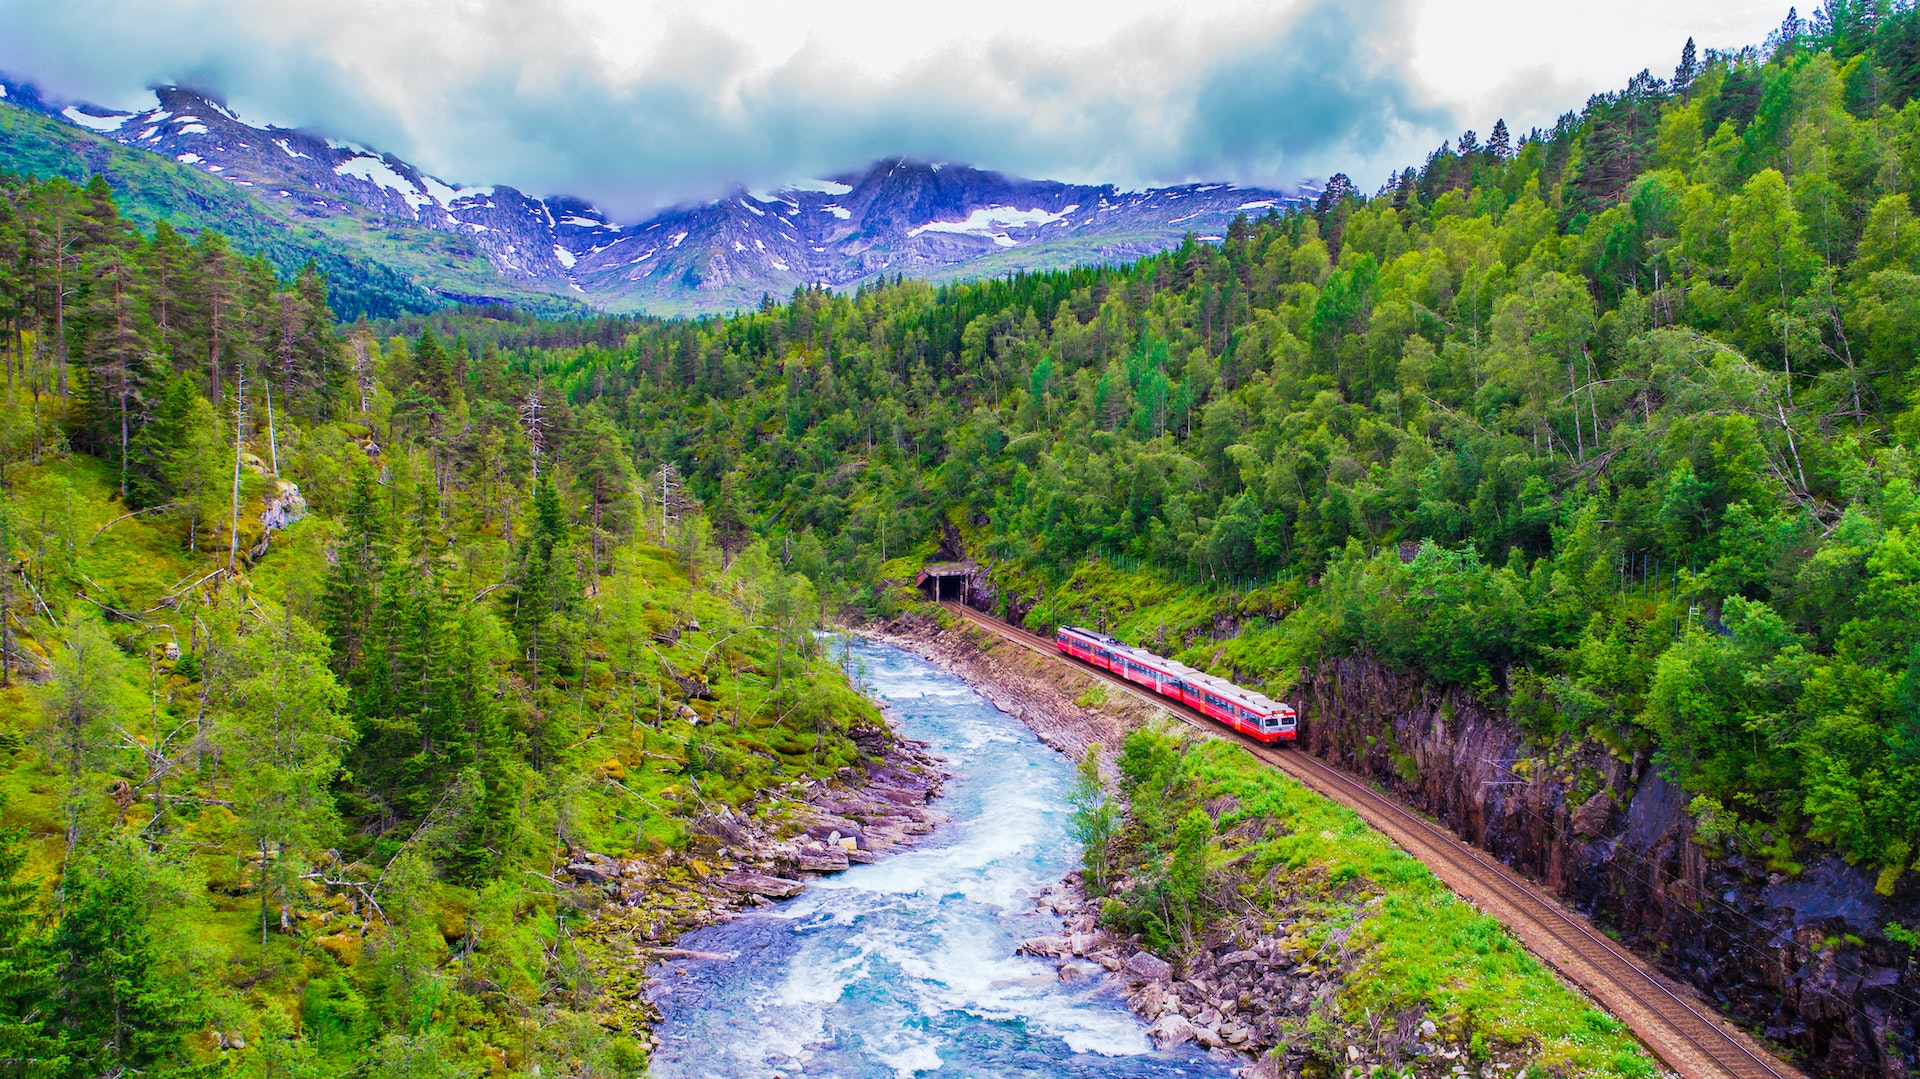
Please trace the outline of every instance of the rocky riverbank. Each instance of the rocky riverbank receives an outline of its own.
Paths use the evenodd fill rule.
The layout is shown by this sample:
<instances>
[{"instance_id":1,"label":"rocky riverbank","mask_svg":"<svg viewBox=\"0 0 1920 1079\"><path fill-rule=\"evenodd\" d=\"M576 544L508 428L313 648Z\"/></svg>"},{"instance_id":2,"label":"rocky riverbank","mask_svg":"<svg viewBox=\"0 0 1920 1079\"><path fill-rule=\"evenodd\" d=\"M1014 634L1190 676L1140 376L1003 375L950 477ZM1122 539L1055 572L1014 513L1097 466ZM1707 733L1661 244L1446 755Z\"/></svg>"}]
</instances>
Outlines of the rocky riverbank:
<instances>
[{"instance_id":1,"label":"rocky riverbank","mask_svg":"<svg viewBox=\"0 0 1920 1079\"><path fill-rule=\"evenodd\" d=\"M1540 1047L1479 1037L1466 1021L1410 1009L1394 1014L1345 1015L1338 998L1370 948L1364 928L1384 898L1366 887L1263 890L1265 899L1236 915L1211 921L1189 951L1156 955L1144 948L1139 936L1115 932L1086 895L1077 872L1035 899L1040 909L1061 918L1060 931L1025 941L1022 952L1052 960L1061 979L1112 978L1162 1047L1190 1042L1240 1058L1247 1079L1302 1075L1359 1079L1380 1070L1430 1079L1499 1079L1526 1071ZM1076 758L1097 742L1111 755L1130 730L1162 713L1159 708L1031 651L967 625L944 626L923 615L909 615L867 632L922 655L972 686L1004 711L1021 719L1046 743ZM1132 882L1113 881L1111 894L1125 894Z\"/></svg>"},{"instance_id":2,"label":"rocky riverbank","mask_svg":"<svg viewBox=\"0 0 1920 1079\"><path fill-rule=\"evenodd\" d=\"M873 726L852 731L865 759L822 782L810 779L776 792L745 814L724 807L690 820L688 848L648 857L618 858L591 851L573 851L557 878L573 907L593 912L584 934L602 977L603 1023L614 1029L645 1031L656 1016L645 994L657 963L704 957L674 945L681 936L748 910L800 894L811 880L910 846L945 820L932 806L949 774L925 745Z\"/></svg>"},{"instance_id":3,"label":"rocky riverbank","mask_svg":"<svg viewBox=\"0 0 1920 1079\"><path fill-rule=\"evenodd\" d=\"M1040 908L1062 918L1063 933L1026 941L1022 953L1056 960L1060 978L1067 980L1105 974L1121 980L1133 1011L1150 1024L1149 1035L1163 1048L1188 1042L1243 1058L1242 1079L1259 1079L1334 1071L1351 1079L1383 1067L1399 1075L1496 1079L1525 1064L1525 1052L1474 1048L1462 1033L1422 1016L1346 1023L1333 1003L1356 958L1349 929L1334 929L1316 943L1309 935L1325 913L1288 909L1212 925L1191 951L1171 962L1142 948L1138 937L1114 935L1104 928L1077 872L1037 898ZM1381 899L1376 897L1357 904L1360 919Z\"/></svg>"}]
</instances>

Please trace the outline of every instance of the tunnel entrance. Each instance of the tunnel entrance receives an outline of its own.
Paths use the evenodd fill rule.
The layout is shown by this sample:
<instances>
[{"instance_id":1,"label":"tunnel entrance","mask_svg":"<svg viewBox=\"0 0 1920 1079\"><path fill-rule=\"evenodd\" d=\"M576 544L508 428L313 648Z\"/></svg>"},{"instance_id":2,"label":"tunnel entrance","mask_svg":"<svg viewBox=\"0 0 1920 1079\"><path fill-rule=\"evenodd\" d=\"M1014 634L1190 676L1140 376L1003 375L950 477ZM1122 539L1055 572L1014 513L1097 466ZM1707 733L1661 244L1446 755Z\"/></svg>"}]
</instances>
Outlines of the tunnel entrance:
<instances>
[{"instance_id":1,"label":"tunnel entrance","mask_svg":"<svg viewBox=\"0 0 1920 1079\"><path fill-rule=\"evenodd\" d=\"M970 604L972 597L972 578L978 571L978 567L972 562L929 563L918 574L916 584L928 599L936 601L955 601Z\"/></svg>"}]
</instances>

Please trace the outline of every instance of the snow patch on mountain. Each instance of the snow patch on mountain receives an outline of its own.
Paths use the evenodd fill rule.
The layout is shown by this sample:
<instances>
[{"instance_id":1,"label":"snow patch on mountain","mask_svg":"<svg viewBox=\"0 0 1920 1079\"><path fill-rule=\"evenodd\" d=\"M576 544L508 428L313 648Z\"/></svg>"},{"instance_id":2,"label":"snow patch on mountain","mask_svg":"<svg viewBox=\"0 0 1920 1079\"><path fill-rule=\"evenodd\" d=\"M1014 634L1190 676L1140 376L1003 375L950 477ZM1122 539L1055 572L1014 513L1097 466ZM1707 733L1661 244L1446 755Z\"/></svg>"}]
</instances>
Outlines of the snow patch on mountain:
<instances>
[{"instance_id":1,"label":"snow patch on mountain","mask_svg":"<svg viewBox=\"0 0 1920 1079\"><path fill-rule=\"evenodd\" d=\"M493 187L460 188L449 185L433 177L423 174L420 178L420 185L431 199L449 211L453 210L455 203L468 199L483 198L489 197L495 192Z\"/></svg>"},{"instance_id":2,"label":"snow patch on mountain","mask_svg":"<svg viewBox=\"0 0 1920 1079\"><path fill-rule=\"evenodd\" d=\"M338 175L354 177L394 191L404 199L410 207L416 210L435 201L432 197L422 192L379 158L359 156L350 159L335 166L333 171Z\"/></svg>"},{"instance_id":3,"label":"snow patch on mountain","mask_svg":"<svg viewBox=\"0 0 1920 1079\"><path fill-rule=\"evenodd\" d=\"M850 185L830 180L816 179L807 179L790 184L785 190L799 192L811 192L835 196L842 196L850 193L855 189Z\"/></svg>"},{"instance_id":4,"label":"snow patch on mountain","mask_svg":"<svg viewBox=\"0 0 1920 1079\"><path fill-rule=\"evenodd\" d=\"M81 126L100 133L108 133L120 130L132 117L128 115L97 116L88 114L75 107L70 106L62 111L62 116Z\"/></svg>"},{"instance_id":5,"label":"snow patch on mountain","mask_svg":"<svg viewBox=\"0 0 1920 1079\"><path fill-rule=\"evenodd\" d=\"M1037 227L1063 221L1079 207L1075 204L1058 213L1039 209L1021 210L1006 206L995 206L975 209L962 221L934 221L908 230L909 237L931 232L993 236L1005 229ZM1011 246L1010 241L1002 246Z\"/></svg>"}]
</instances>

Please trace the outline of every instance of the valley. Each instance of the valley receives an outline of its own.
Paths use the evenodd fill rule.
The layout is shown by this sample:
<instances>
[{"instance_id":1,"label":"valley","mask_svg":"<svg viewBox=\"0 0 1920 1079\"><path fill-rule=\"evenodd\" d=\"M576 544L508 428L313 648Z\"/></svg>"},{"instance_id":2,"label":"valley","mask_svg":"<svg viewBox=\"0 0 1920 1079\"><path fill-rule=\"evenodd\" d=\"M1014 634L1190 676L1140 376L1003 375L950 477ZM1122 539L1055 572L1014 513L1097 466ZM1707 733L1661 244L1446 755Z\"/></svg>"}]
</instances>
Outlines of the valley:
<instances>
[{"instance_id":1,"label":"valley","mask_svg":"<svg viewBox=\"0 0 1920 1079\"><path fill-rule=\"evenodd\" d=\"M1920 8L1899 4L1791 16L1759 46L1683 51L1671 78L1642 72L1545 128L1462 132L1369 194L1343 176L1297 188L1062 184L907 156L618 221L585 201L443 182L389 152L240 118L214 95L162 85L150 107L114 112L0 80L0 1075L275 1079L1020 1074L1467 1079L1885 1077L1920 1066L1920 264ZM1060 626L1079 626L1294 709L1294 748L1249 746L1047 652Z\"/></svg>"}]
</instances>

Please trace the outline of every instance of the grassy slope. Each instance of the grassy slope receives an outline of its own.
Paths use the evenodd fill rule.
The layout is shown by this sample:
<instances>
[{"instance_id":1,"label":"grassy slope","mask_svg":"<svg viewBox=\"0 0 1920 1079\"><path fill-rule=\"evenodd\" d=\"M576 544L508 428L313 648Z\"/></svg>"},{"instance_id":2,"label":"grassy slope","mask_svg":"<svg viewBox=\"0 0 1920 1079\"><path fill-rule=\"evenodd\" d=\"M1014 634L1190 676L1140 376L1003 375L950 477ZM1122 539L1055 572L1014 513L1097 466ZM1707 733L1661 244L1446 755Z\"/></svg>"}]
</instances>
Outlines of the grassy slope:
<instances>
[{"instance_id":1,"label":"grassy slope","mask_svg":"<svg viewBox=\"0 0 1920 1079\"><path fill-rule=\"evenodd\" d=\"M1157 801L1207 807L1215 819L1206 862L1212 882L1235 886L1242 897L1233 910L1211 914L1207 931L1249 918L1318 968L1339 967L1344 978L1335 1013L1312 1017L1289 1034L1309 1041L1332 1075L1346 1065L1347 1043L1371 1057L1382 1043L1380 1028L1413 1008L1422 1011L1459 1043L1471 1047L1477 1065L1489 1058L1528 1063L1531 1075L1649 1077L1655 1067L1624 1026L1559 979L1495 920L1454 895L1427 868L1354 813L1257 760L1237 743L1172 725L1138 731L1131 737L1164 739L1182 761ZM1135 575L1097 567L1107 588L1131 588L1144 609L1193 612L1207 605L1205 596ZM1164 871L1167 841L1148 842L1137 821L1119 845L1127 872L1139 879ZM1052 661L995 639L980 646L1019 677L1047 678ZM1070 684L1086 686L1079 706L1101 708L1109 699L1105 684L1080 675ZM930 619L952 626L946 611L915 605ZM1129 723L1130 703L1110 713ZM904 570L916 559L902 558L887 568Z\"/></svg>"},{"instance_id":2,"label":"grassy slope","mask_svg":"<svg viewBox=\"0 0 1920 1079\"><path fill-rule=\"evenodd\" d=\"M1252 879L1274 881L1269 888L1249 887L1258 901L1283 897L1290 906L1323 904L1324 917L1304 933L1306 951L1316 953L1333 930L1351 925L1359 958L1341 997L1344 1019L1394 1015L1410 1007L1422 1007L1465 1041L1480 1035L1486 1045L1524 1047L1536 1066L1579 1075L1650 1075L1652 1065L1623 1026L1559 980L1492 918L1450 893L1429 870L1356 815L1258 762L1239 745L1208 737L1187 750L1185 773L1196 781L1200 803L1230 796L1237 805L1218 821L1223 834L1242 822L1263 819L1279 825L1232 856L1250 861Z\"/></svg>"}]
</instances>

